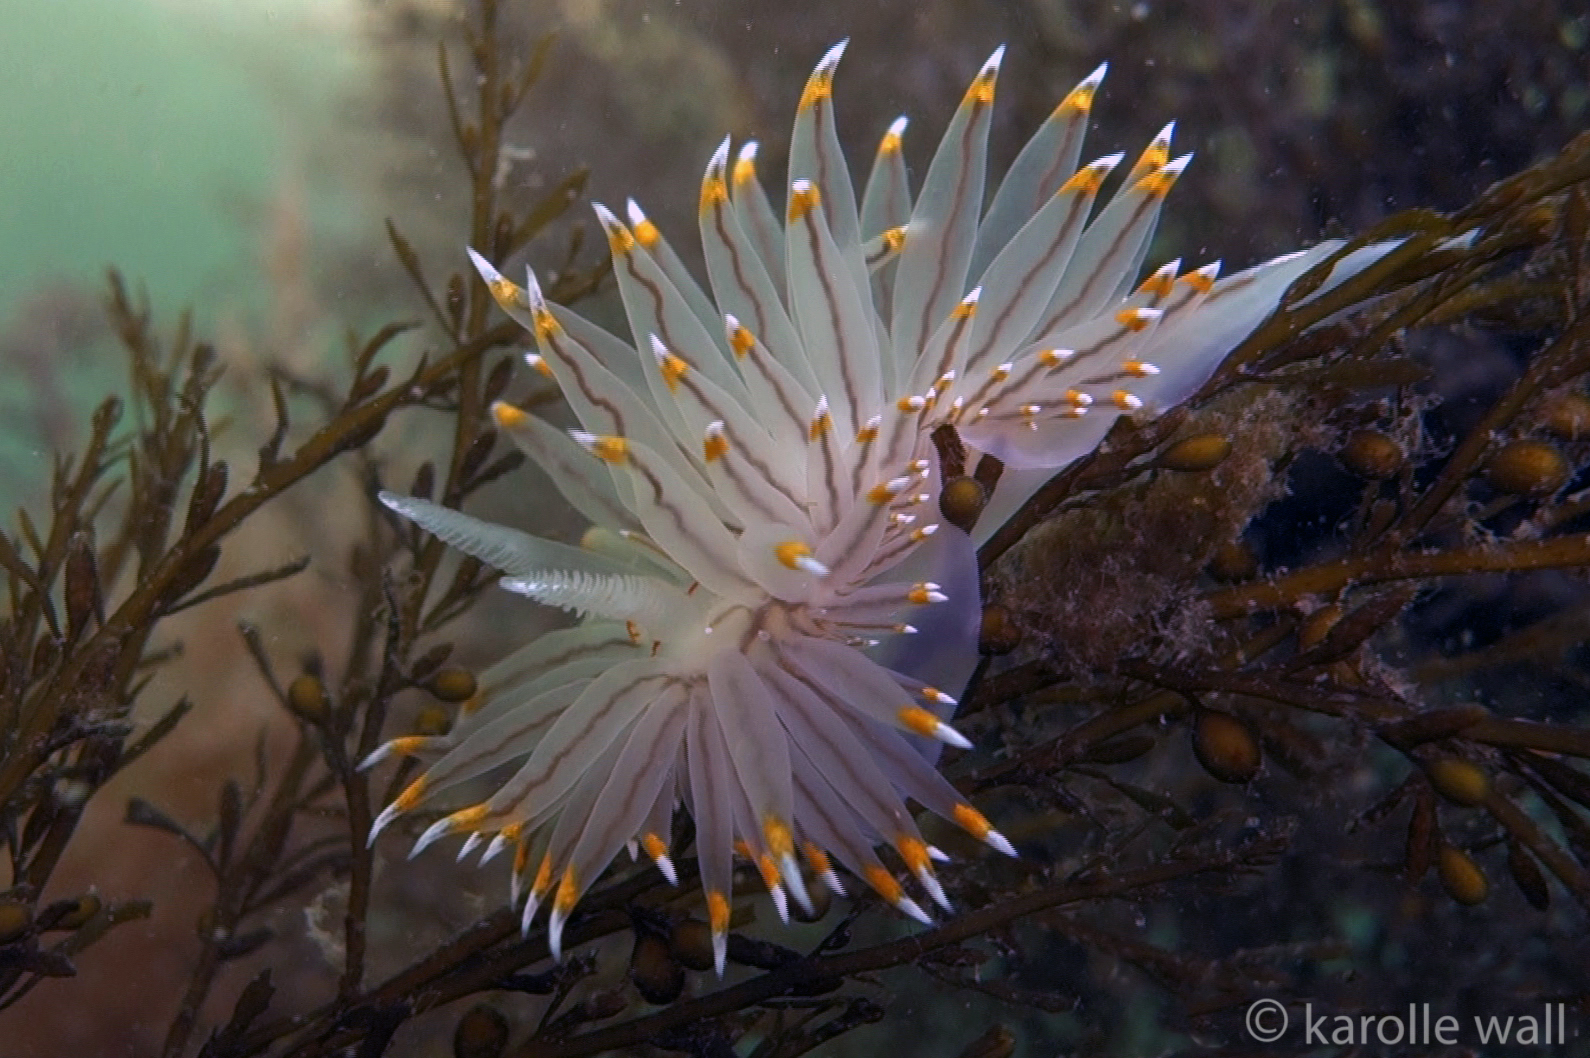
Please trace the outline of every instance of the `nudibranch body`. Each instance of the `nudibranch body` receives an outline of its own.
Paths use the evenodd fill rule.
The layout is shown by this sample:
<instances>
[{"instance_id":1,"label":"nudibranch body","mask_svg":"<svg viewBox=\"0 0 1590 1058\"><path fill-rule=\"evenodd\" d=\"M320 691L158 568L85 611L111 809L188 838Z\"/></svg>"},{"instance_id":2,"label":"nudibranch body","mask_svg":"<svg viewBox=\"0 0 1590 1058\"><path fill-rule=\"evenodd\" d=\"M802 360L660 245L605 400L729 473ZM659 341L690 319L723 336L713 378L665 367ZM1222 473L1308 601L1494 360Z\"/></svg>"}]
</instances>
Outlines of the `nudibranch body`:
<instances>
[{"instance_id":1,"label":"nudibranch body","mask_svg":"<svg viewBox=\"0 0 1590 1058\"><path fill-rule=\"evenodd\" d=\"M570 434L500 402L494 417L592 525L578 548L484 522L421 500L382 494L389 508L504 573L503 587L583 616L579 626L542 636L483 674L479 693L448 736L390 741L367 764L395 753L422 755L431 766L378 817L370 839L395 818L456 794L462 783L517 766L487 800L446 814L421 834L414 851L452 833L491 856L512 847L514 900L525 892L524 925L548 902L552 951L575 904L622 847L642 848L671 880L671 816L681 803L695 820L695 847L721 973L736 851L757 866L780 911L807 898L798 855L824 885L844 891L830 857L911 917L928 918L876 851L888 845L932 902L950 908L907 801L914 801L1006 854L1012 847L932 766L931 743L967 744L947 722L955 699L923 679L930 669L955 691L975 653L978 601L972 540L936 520L940 482L930 433L948 423L970 447L1010 464L985 523L991 527L1047 473L1092 449L1116 415L1184 400L1275 305L1289 283L1335 248L1328 244L1219 281L1215 264L1181 273L1175 261L1136 283L1163 201L1190 159L1169 157L1170 126L1144 150L1102 210L1094 205L1120 154L1077 166L1101 67L1067 96L1033 137L984 207L986 143L1001 51L983 66L955 114L913 199L901 150L904 118L886 132L858 204L836 133L830 92L843 44L820 62L799 100L784 207L776 213L756 174L754 143L731 158L727 139L707 163L698 216L711 294L693 279L654 225L631 203L627 223L599 206L634 344L544 299L532 273L523 289L473 255L498 304L535 336L529 365L555 381L583 428ZM898 647L904 637L926 642L925 661Z\"/></svg>"}]
</instances>

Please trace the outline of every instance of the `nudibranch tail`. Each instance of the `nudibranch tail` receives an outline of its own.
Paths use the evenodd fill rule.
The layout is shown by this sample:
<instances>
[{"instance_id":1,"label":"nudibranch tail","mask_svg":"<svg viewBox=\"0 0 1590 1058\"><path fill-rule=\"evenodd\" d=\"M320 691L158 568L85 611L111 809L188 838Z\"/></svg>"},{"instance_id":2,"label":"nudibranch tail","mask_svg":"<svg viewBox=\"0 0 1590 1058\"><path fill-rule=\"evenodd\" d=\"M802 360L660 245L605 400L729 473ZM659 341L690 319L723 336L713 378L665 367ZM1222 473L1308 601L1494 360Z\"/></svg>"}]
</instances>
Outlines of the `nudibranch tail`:
<instances>
[{"instance_id":1,"label":"nudibranch tail","mask_svg":"<svg viewBox=\"0 0 1590 1058\"><path fill-rule=\"evenodd\" d=\"M369 840L404 816L448 805L421 830L413 852L453 835L486 863L512 849L511 894L527 931L544 905L555 957L581 898L625 846L677 885L672 819L681 806L695 819L694 847L718 972L726 965L737 855L754 868L780 916L811 907L810 884L846 895L836 863L905 915L926 923L924 904L952 914L954 886L937 873L944 854L923 840L912 806L934 813L1006 856L1017 850L933 765L942 747L973 747L949 721L975 656L980 608L974 541L937 518L941 483L933 431L952 426L970 450L1008 463L980 523L989 532L1052 472L1092 449L1118 415L1166 408L1190 396L1301 275L1336 252L1332 242L1220 279L1218 262L1183 271L1176 260L1140 276L1163 206L1192 156L1172 157L1168 124L1105 196L1119 153L1080 165L1087 124L1107 67L1101 65L1062 99L987 197L987 144L1003 48L986 61L953 114L914 197L902 155L904 117L884 131L859 200L838 140L834 102L843 42L818 63L798 104L781 211L761 186L755 144L720 143L707 160L697 201L705 287L635 201L620 216L597 204L632 341L549 302L532 272L519 287L473 249L469 256L497 302L534 340L528 366L555 383L580 426L568 432L505 402L492 406L494 420L589 524L578 547L487 522L425 500L381 493L387 508L501 573L503 588L579 615L579 625L542 636L479 675L478 690L447 735L397 737L360 764L417 756L428 766L375 820ZM1372 246L1339 262L1329 283L1371 263L1385 248ZM877 855L883 845L904 865L904 882Z\"/></svg>"}]
</instances>

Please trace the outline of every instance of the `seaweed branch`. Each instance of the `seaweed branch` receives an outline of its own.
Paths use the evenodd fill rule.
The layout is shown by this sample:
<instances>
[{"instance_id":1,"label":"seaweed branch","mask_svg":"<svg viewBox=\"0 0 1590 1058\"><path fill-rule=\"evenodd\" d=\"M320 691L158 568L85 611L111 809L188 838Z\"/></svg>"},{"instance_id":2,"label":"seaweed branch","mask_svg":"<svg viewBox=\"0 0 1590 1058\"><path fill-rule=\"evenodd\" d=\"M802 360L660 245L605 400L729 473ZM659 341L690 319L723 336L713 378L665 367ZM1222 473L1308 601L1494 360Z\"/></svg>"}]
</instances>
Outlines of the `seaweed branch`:
<instances>
[{"instance_id":1,"label":"seaweed branch","mask_svg":"<svg viewBox=\"0 0 1590 1058\"><path fill-rule=\"evenodd\" d=\"M67 982L81 953L151 907L86 893L44 900L88 802L213 700L197 688L139 731L130 720L153 676L179 655L167 618L302 574L320 555L219 577L224 550L267 504L341 463L366 496L347 570L353 593L344 655L278 659L267 629L239 622L243 647L293 728L285 755L257 747L252 775L222 781L198 826L149 799L128 802L124 820L208 877L191 971L165 1012L164 1056L381 1055L409 1021L456 1018L455 1055L571 1058L627 1049L784 1058L899 1014L898 993L929 984L995 1019L1005 1005L1067 1011L1101 1052L1147 984L1164 1000L1164 1027L1182 1040L1241 1040L1240 1008L1257 996L1310 994L1341 1012L1382 1009L1352 976L1313 973L1321 960L1371 958L1332 922L1342 892L1376 905L1374 931L1402 951L1472 942L1568 897L1565 915L1590 915L1590 734L1578 696L1541 690L1590 687L1581 648L1590 549L1590 134L1451 214L1406 210L1352 241L1298 283L1189 404L1163 415L1121 419L1095 452L1061 471L983 545L983 657L957 721L980 748L946 753L946 775L1017 843L1022 856L1007 861L922 817L956 915L912 934L872 895L812 893L824 935L799 950L757 921L761 901L743 894L733 905L729 983L715 981L689 833L674 835L679 886L621 866L582 901L563 935L577 956L553 966L545 933L500 907L382 980L371 980L372 812L413 775L409 763L375 781L358 764L396 730L437 736L478 688L446 637L492 582L493 571L390 519L373 497L395 474L380 439L399 414L431 418L446 435L405 488L456 508L517 467L485 413L508 390L518 325L498 320L481 281L426 259L393 220L385 233L426 325L395 322L350 339L334 375L272 367L263 379L274 419L247 473L228 465L231 424L213 406L222 367L184 316L165 333L147 302L112 272L106 313L129 366L127 394L101 403L78 453L53 461L48 507L20 511L0 547L9 606L0 619L0 833L11 875L0 901L0 1012ZM480 0L435 58L446 122L469 194L468 243L497 263L543 245L587 185L587 170L567 171L536 196L506 185L507 130L555 59L551 38L528 39L509 5ZM319 937L335 964L322 996L284 998L265 968L216 1025L206 1022L229 967L249 955L276 956L277 929L308 906L332 926ZM1515 368L1466 419L1442 402L1442 343L1504 338ZM1548 582L1553 606L1480 642L1450 632L1448 617ZM590 263L577 226L561 246L550 296L565 303L598 289L608 265ZM1518 996L1566 986L1552 974L1583 962L1567 931L1541 932L1550 959L1515 964ZM1263 915L1283 864L1315 912L1306 938L1281 935ZM992 491L1004 470L947 430L934 437L944 473ZM1350 281L1324 289L1334 261L1385 240L1397 245ZM966 1056L1009 1056L1017 1030L999 1024L966 1043ZM503 991L531 998L522 1026L495 1005ZM537 381L524 405L560 399ZM982 503L944 515L973 526Z\"/></svg>"}]
</instances>

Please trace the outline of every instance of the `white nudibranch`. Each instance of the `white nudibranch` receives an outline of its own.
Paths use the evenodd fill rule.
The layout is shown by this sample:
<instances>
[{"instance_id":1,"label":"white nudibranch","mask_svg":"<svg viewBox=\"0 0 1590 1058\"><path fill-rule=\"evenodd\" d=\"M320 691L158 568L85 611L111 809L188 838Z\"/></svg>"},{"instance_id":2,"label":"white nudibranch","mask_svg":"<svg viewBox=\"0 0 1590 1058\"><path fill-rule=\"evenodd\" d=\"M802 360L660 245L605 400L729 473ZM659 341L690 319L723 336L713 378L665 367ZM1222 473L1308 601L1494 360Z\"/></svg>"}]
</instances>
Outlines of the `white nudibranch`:
<instances>
[{"instance_id":1,"label":"white nudibranch","mask_svg":"<svg viewBox=\"0 0 1590 1058\"><path fill-rule=\"evenodd\" d=\"M936 521L940 481L930 433L948 423L970 448L1009 465L982 521L990 531L1050 473L1092 449L1117 415L1184 401L1273 308L1290 283L1337 249L1328 243L1217 281L1217 264L1181 272L1176 261L1136 282L1164 201L1191 157L1169 157L1170 125L1151 142L1101 209L1094 204L1121 154L1077 166L1102 65L1061 101L984 204L986 146L1001 50L980 71L953 117L913 199L901 150L905 119L888 126L858 203L835 130L831 90L843 43L817 65L798 104L783 210L771 207L747 143L731 164L727 138L708 161L698 206L709 286L704 290L634 202L625 221L598 205L633 341L621 339L546 299L532 273L522 289L470 251L499 306L535 336L531 367L554 380L584 429L567 433L502 402L494 418L593 526L579 548L488 523L418 499L382 494L389 508L504 574L503 587L581 615L578 626L542 636L483 673L478 692L448 736L394 739L364 763L417 754L430 765L375 821L370 840L399 816L445 801L488 773L504 777L488 799L440 817L414 847L459 834L488 858L513 849L512 888L525 926L550 902L549 947L557 955L570 912L622 847L641 848L672 882L671 819L681 804L695 820L695 849L721 974L736 852L752 860L781 913L808 898L798 854L824 886L845 892L830 857L910 917L929 919L876 851L888 844L931 903L951 908L908 801L945 818L1005 855L1015 849L933 766L932 742L970 746L948 722L956 700L924 681L957 688L974 660L979 604L973 541Z\"/></svg>"}]
</instances>

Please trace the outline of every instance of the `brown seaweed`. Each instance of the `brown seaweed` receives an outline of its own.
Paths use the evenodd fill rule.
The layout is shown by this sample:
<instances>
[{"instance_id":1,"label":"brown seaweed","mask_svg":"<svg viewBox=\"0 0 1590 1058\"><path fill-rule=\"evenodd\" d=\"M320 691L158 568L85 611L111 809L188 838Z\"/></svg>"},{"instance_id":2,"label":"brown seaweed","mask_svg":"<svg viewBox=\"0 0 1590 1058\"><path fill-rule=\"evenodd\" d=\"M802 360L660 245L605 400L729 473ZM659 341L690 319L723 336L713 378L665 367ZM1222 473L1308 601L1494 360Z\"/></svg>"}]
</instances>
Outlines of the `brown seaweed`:
<instances>
[{"instance_id":1,"label":"brown seaweed","mask_svg":"<svg viewBox=\"0 0 1590 1058\"><path fill-rule=\"evenodd\" d=\"M1045 1039L1027 1011L1071 1012L1073 1049L1114 1047L1124 997L1150 986L1160 1000L1157 1045L1191 1054L1244 1052L1242 1008L1264 996L1329 1005L1334 1014L1385 1009L1383 952L1318 921L1301 937L1253 921L1294 884L1313 908L1349 892L1398 945L1464 933L1471 954L1523 935L1550 949L1547 959L1513 958L1476 1009L1515 1012L1537 995L1582 994L1588 983L1553 973L1583 962L1583 922L1590 905L1590 733L1572 704L1530 714L1485 683L1524 661L1566 686L1583 687L1583 596L1479 645L1443 642L1428 611L1482 582L1511 591L1546 570L1579 582L1590 568L1589 434L1571 413L1590 375L1590 135L1449 214L1399 212L1345 248L1400 237L1399 249L1326 297L1304 300L1329 264L1304 279L1188 406L1153 421L1122 420L1096 452L1062 471L981 550L989 608L984 660L957 721L985 748L948 759L949 775L1017 841L1022 858L996 862L943 833L943 883L962 911L934 928L904 935L872 897L834 903L808 941L756 929L746 900L731 939L729 981L701 973L694 864L681 858L679 890L622 867L587 897L564 936L579 956L553 966L544 937L502 907L383 979L370 980L373 856L364 841L373 811L408 775L376 790L354 766L422 696L418 725L443 725L470 683L448 633L495 577L369 507L350 571L359 596L345 657L281 663L261 627L238 630L295 733L288 754L216 789L212 824L200 833L148 800L127 803L125 821L190 849L211 875L190 979L166 1012L165 1055L380 1055L411 1021L446 1019L457 1055L575 1056L615 1051L780 1058L811 1052L866 1024L910 1040L900 998L973 997L978 1020L953 1026L967 1056L1009 1055L1018 1038ZM185 320L163 337L149 307L112 274L107 315L131 366L132 389L101 404L80 454L55 460L47 509L18 510L15 533L0 533L9 600L0 623L0 830L12 881L0 898L0 1015L36 990L70 1001L74 958L150 905L83 894L40 902L90 798L210 701L198 687L139 731L127 717L171 652L156 632L171 614L302 573L313 555L216 582L226 541L266 504L340 461L373 487L389 472L375 446L395 414L413 409L445 419L450 441L405 488L458 507L520 463L501 448L484 409L506 389L517 327L494 318L484 286L457 273L439 289L397 224L387 232L437 348L401 371L394 351L414 325L395 323L349 345L346 375L335 388L279 370L267 380L277 418L246 478L213 454L219 362ZM539 238L582 191L583 171L515 208L495 184L506 118L532 93L550 53L510 48L495 0L483 0L467 28L468 71L445 46L438 57L449 122L470 186L469 241L499 260ZM278 949L273 916L339 884L339 975L323 996L289 1006L263 968L217 1024L205 1016L223 967ZM1442 437L1431 385L1440 338L1468 328L1508 337L1520 351L1517 374L1472 421ZM1328 487L1346 498L1283 569L1261 552L1287 494ZM1510 442L1549 445L1570 476L1537 489L1491 470ZM549 295L566 303L598 288L604 268L584 263L576 235ZM1377 464L1345 452L1366 431L1395 449ZM1475 979L1456 965L1421 996L1431 1002ZM1170 448L1211 436L1210 458L1165 457ZM535 1018L519 1021L505 995L535 996ZM966 471L987 486L999 469L987 459ZM943 437L942 458L964 460L954 437ZM1265 1053L1305 1051L1295 1035Z\"/></svg>"}]
</instances>

